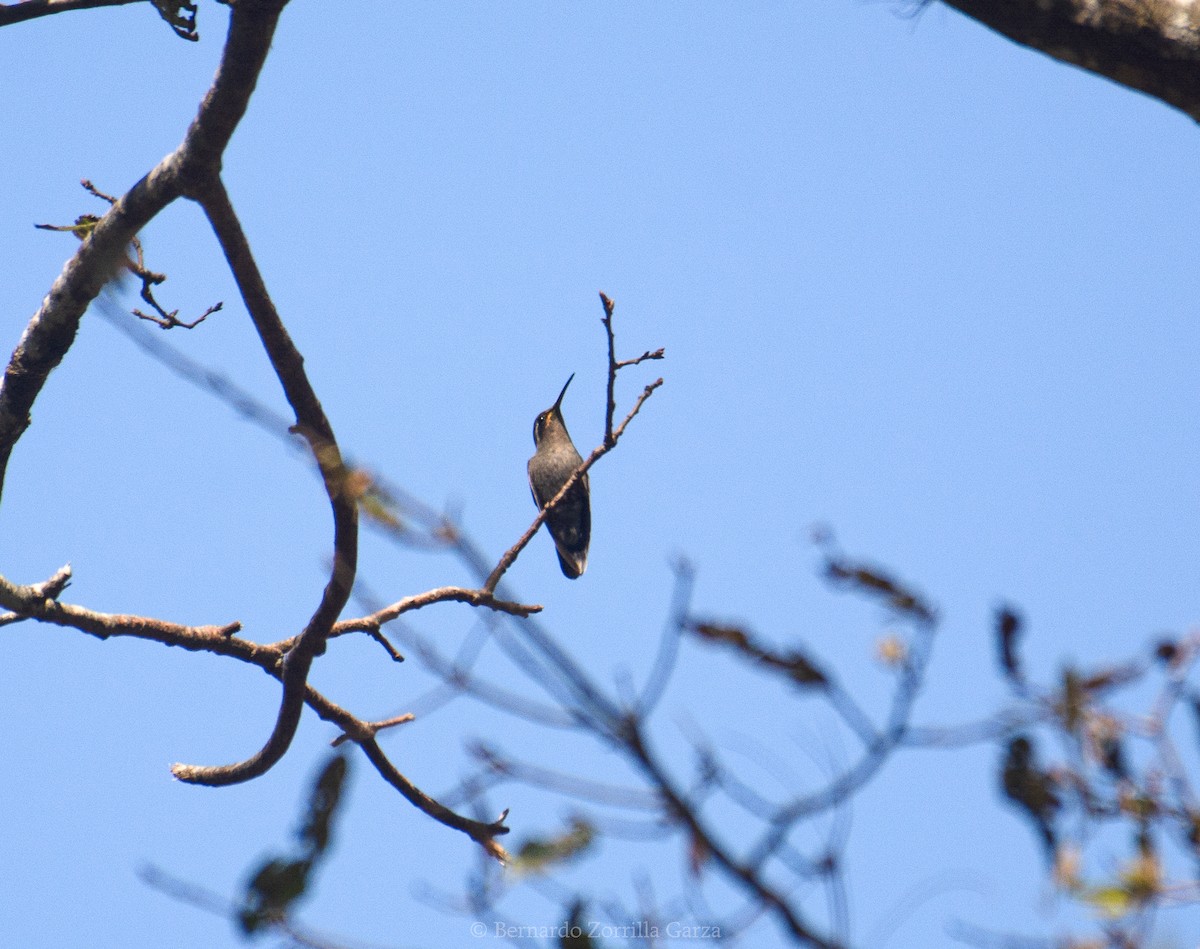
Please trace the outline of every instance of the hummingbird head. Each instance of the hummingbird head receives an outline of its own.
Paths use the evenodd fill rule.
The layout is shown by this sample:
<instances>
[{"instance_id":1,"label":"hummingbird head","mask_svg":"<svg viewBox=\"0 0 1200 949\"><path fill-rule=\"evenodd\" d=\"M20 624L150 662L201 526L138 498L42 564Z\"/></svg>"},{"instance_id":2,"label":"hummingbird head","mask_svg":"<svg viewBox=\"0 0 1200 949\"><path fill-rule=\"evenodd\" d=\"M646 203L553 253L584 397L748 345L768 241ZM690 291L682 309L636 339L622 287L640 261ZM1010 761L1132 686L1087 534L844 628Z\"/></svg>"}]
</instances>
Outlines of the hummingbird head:
<instances>
[{"instance_id":1,"label":"hummingbird head","mask_svg":"<svg viewBox=\"0 0 1200 949\"><path fill-rule=\"evenodd\" d=\"M535 420L533 432L535 446L540 446L545 438L552 437L561 433L569 438L561 411L561 404L566 391L574 377L574 372L568 379L556 401L550 408L540 413Z\"/></svg>"}]
</instances>

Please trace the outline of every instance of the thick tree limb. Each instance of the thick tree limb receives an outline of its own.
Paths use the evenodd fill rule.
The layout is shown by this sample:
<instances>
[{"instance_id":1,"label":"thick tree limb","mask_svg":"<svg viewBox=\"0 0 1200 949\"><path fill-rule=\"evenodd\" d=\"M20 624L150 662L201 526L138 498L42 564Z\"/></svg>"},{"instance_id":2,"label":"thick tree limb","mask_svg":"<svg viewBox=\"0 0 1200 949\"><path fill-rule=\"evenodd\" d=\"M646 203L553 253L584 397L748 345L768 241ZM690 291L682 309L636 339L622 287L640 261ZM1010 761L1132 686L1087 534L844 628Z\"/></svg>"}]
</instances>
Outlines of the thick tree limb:
<instances>
[{"instance_id":1,"label":"thick tree limb","mask_svg":"<svg viewBox=\"0 0 1200 949\"><path fill-rule=\"evenodd\" d=\"M0 4L0 26L3 26L45 16L68 11L130 4L140 0L23 0L23 2Z\"/></svg>"},{"instance_id":2,"label":"thick tree limb","mask_svg":"<svg viewBox=\"0 0 1200 949\"><path fill-rule=\"evenodd\" d=\"M943 0L947 4L1016 42L1155 97L1200 121L1200 5L1192 0Z\"/></svg>"},{"instance_id":3,"label":"thick tree limb","mask_svg":"<svg viewBox=\"0 0 1200 949\"><path fill-rule=\"evenodd\" d=\"M334 556L330 579L307 627L283 661L284 694L275 729L262 750L246 762L221 768L175 767L180 779L215 785L247 780L268 770L287 750L303 709L308 670L350 595L357 558L357 500L346 488L345 471L331 427L303 370L303 362L275 311L219 176L223 153L245 111L266 58L285 0L242 0L233 7L227 40L217 75L181 145L114 205L83 241L25 331L0 384L0 488L11 449L30 423L30 411L51 370L59 363L74 340L84 310L106 284L125 267L126 249L139 230L167 205L183 195L201 202L227 257L254 323L295 415L298 429L308 440L319 465L334 514ZM60 608L48 600L50 613Z\"/></svg>"},{"instance_id":4,"label":"thick tree limb","mask_svg":"<svg viewBox=\"0 0 1200 949\"><path fill-rule=\"evenodd\" d=\"M132 637L229 657L258 667L282 682L286 674L285 651L278 645L260 645L234 635L242 628L238 621L223 625L190 626L150 617L104 613L57 601L71 574L65 566L48 580L32 585L17 585L0 576L0 607L13 611L17 616L84 632L97 638ZM487 824L459 815L424 793L396 769L374 740L380 729L412 719L408 714L382 722L364 722L304 683L300 688L302 700L322 719L342 729L341 741L356 741L383 777L419 809L445 825L462 832L492 850L491 838L509 832L502 819Z\"/></svg>"},{"instance_id":5,"label":"thick tree limb","mask_svg":"<svg viewBox=\"0 0 1200 949\"><path fill-rule=\"evenodd\" d=\"M70 576L69 568L64 567L48 580L38 584L26 585L15 584L0 575L0 605L24 618L76 629L102 639L117 636L128 636L151 640L195 651L207 651L235 657L270 670L282 656L278 648L261 646L235 637L242 624L236 621L220 626L190 626L148 617L123 614L109 614L62 602L58 599Z\"/></svg>"},{"instance_id":6,"label":"thick tree limb","mask_svg":"<svg viewBox=\"0 0 1200 949\"><path fill-rule=\"evenodd\" d=\"M352 590L358 557L358 497L347 487L347 473L331 426L303 368L303 359L287 332L271 300L221 179L214 175L197 183L195 194L214 229L264 347L296 417L296 430L308 440L320 470L334 518L334 550L329 578L316 611L284 660L282 680L284 689L276 724L263 749L244 761L227 766L203 767L178 764L171 769L179 780L209 785L225 785L250 780L266 772L286 753L298 727L305 700L306 683L313 659L325 651L325 643Z\"/></svg>"}]
</instances>

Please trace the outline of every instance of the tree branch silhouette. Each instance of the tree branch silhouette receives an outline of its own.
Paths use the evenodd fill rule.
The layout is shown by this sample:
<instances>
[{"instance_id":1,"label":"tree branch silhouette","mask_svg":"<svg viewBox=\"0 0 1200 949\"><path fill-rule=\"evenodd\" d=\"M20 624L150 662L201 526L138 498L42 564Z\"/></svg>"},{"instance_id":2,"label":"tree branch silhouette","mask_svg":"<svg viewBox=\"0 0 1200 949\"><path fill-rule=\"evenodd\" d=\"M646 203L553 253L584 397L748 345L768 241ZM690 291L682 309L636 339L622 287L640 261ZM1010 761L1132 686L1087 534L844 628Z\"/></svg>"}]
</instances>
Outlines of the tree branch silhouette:
<instances>
[{"instance_id":1,"label":"tree branch silhouette","mask_svg":"<svg viewBox=\"0 0 1200 949\"><path fill-rule=\"evenodd\" d=\"M615 406L614 390L617 373L622 368L636 365L646 359L664 359L664 350L660 349L652 354L618 363L615 358L613 349L612 316L614 304L603 292L599 294L605 314L603 320L608 342L607 399L605 421L605 435L603 443L592 451L579 467L575 470L550 501L541 509L528 529L503 555L483 583L483 590L493 592L504 575L550 515L591 467L613 448L629 424L656 389L663 385L662 377L646 386L627 415L614 432L613 425Z\"/></svg>"},{"instance_id":2,"label":"tree branch silhouette","mask_svg":"<svg viewBox=\"0 0 1200 949\"><path fill-rule=\"evenodd\" d=\"M1188 0L1049 0L944 0L947 5L1016 42L1156 98L1200 122L1200 11Z\"/></svg>"},{"instance_id":3,"label":"tree branch silhouette","mask_svg":"<svg viewBox=\"0 0 1200 949\"><path fill-rule=\"evenodd\" d=\"M1200 716L1200 693L1189 684L1200 650L1196 635L1162 642L1152 658L1090 671L1068 669L1052 684L1037 684L1020 662L1021 619L1008 607L997 616L998 656L1012 702L987 717L951 726L914 725L914 711L928 673L939 617L925 598L879 569L826 549L825 578L881 605L908 633L887 655L896 679L881 721L874 720L829 665L804 643L782 647L744 627L694 615L695 570L676 564L675 592L642 690L608 686L601 672L575 658L537 615L542 608L507 590L505 575L570 488L613 447L663 380L646 385L618 426L615 390L619 370L664 357L661 348L624 361L616 357L612 299L601 293L607 367L604 438L499 561L485 552L454 519L348 461L267 287L221 175L224 154L254 91L287 0L236 0L217 75L179 146L120 198L89 189L112 204L102 219L66 227L82 239L28 324L0 380L0 492L11 453L30 424L45 381L73 344L82 316L106 285L128 270L140 277L159 326L189 326L154 303L148 288L160 282L141 257L138 232L179 197L199 203L213 231L293 416L287 420L221 376L166 346L137 344L266 430L304 449L314 463L333 517L330 566L312 615L298 634L264 645L241 638L241 622L193 626L145 616L103 613L61 600L72 575L66 566L43 582L20 586L0 577L0 627L31 620L104 639L127 636L227 657L265 671L282 685L275 725L256 754L224 766L175 765L172 770L184 782L221 786L262 776L289 751L305 707L338 729L334 744L355 743L383 780L421 812L481 845L486 874L508 855L497 839L508 833L507 810L488 809L483 797L504 782L521 782L590 806L636 812L638 834L650 827L681 841L686 854L683 889L696 919L709 915L695 883L711 868L739 893L735 927L770 916L796 944L831 949L848 945L848 912L842 874L845 821L814 848L802 847L795 830L820 816L839 815L902 749L992 743L1006 750L999 786L1046 843L1058 887L1089 907L1117 907L1137 923L1173 897L1160 850L1171 839L1191 858L1200 852L1200 806L1171 718L1186 708ZM476 672L479 649L450 658L419 638L417 654L450 694L472 696L493 709L544 727L577 732L620 759L632 783L597 780L506 756L480 743L474 755L480 772L449 796L435 800L399 771L378 743L381 732L413 720L411 711L374 721L358 717L310 686L309 674L331 639L354 633L371 635L395 662L402 658L382 631L415 611L450 601L478 611L486 631L529 681L503 689ZM652 723L685 649L722 649L759 675L764 688L785 688L823 702L857 741L853 758L815 786L773 794L743 778L704 737L682 744L695 755L694 771L673 763L652 734ZM1182 0L1139 2L946 0L1015 39L1160 98L1200 119L1200 12ZM359 514L389 538L412 547L452 552L480 586L439 586L342 619L358 578ZM1061 832L1064 813L1085 829L1117 822L1136 831L1128 859L1110 880L1090 879L1078 860L1088 834ZM59 12L125 3L130 0L28 0L0 6L0 26ZM1161 674L1149 715L1133 716L1113 706L1114 695ZM194 39L194 6L154 4L179 35ZM796 890L814 879L826 886L827 919L818 921ZM1043 766L1032 754L1034 739L1053 734L1065 750ZM1134 922L1110 925L1111 945L1142 945ZM551 838L541 855L576 857L584 847ZM712 803L752 818L753 830L726 821ZM472 897L476 913L495 906L483 883ZM520 686L539 687L550 699L530 699ZM459 803L474 807L474 818L458 812Z\"/></svg>"},{"instance_id":4,"label":"tree branch silhouette","mask_svg":"<svg viewBox=\"0 0 1200 949\"><path fill-rule=\"evenodd\" d=\"M126 249L136 236L164 208L219 172L221 156L243 115L268 52L275 27L286 0L242 0L232 8L229 31L218 72L180 146L123 195L97 223L68 262L26 328L0 382L0 498L12 449L31 422L31 410L49 375L71 347L84 311L124 265Z\"/></svg>"}]
</instances>

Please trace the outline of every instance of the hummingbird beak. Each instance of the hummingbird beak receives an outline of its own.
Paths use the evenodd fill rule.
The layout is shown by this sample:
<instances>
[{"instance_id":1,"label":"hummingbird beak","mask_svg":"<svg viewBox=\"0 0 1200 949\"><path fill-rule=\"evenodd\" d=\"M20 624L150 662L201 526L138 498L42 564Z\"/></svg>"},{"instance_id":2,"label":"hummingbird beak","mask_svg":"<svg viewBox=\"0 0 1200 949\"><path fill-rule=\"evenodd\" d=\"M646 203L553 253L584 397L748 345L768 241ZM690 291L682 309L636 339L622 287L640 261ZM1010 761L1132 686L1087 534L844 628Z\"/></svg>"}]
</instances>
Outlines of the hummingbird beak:
<instances>
[{"instance_id":1,"label":"hummingbird beak","mask_svg":"<svg viewBox=\"0 0 1200 949\"><path fill-rule=\"evenodd\" d=\"M560 406L566 391L574 377L574 373L569 377L552 408L556 411L560 411Z\"/></svg>"}]
</instances>

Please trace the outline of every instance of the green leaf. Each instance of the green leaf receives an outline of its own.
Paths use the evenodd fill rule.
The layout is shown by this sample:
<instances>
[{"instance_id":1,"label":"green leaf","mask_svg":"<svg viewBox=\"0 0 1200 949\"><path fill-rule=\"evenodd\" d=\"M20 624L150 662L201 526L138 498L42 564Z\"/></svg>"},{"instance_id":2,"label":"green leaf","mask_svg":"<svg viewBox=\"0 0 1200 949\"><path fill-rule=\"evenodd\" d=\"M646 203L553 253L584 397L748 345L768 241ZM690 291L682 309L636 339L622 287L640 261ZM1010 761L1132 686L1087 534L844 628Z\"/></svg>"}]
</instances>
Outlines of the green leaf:
<instances>
[{"instance_id":1,"label":"green leaf","mask_svg":"<svg viewBox=\"0 0 1200 949\"><path fill-rule=\"evenodd\" d=\"M348 768L346 757L340 754L332 757L317 776L310 793L304 820L297 834L302 852L292 858L277 856L268 859L260 865L247 884L239 917L242 930L248 935L253 935L286 919L294 903L308 891L316 863L329 846L332 838L332 822L340 800Z\"/></svg>"},{"instance_id":2,"label":"green leaf","mask_svg":"<svg viewBox=\"0 0 1200 949\"><path fill-rule=\"evenodd\" d=\"M306 892L312 861L307 859L287 861L276 858L262 864L247 886L240 920L244 933L253 934L263 927L284 918L291 904Z\"/></svg>"},{"instance_id":3,"label":"green leaf","mask_svg":"<svg viewBox=\"0 0 1200 949\"><path fill-rule=\"evenodd\" d=\"M320 855L329 845L332 833L332 821L338 806L348 769L347 760L343 755L337 755L330 759L315 782L310 797L305 821L298 834L301 843L311 846L313 856Z\"/></svg>"},{"instance_id":4,"label":"green leaf","mask_svg":"<svg viewBox=\"0 0 1200 949\"><path fill-rule=\"evenodd\" d=\"M520 846L511 865L512 871L520 875L525 875L545 872L553 865L575 858L591 847L595 836L594 828L587 822L576 818L565 832L555 837L547 838L531 838Z\"/></svg>"},{"instance_id":5,"label":"green leaf","mask_svg":"<svg viewBox=\"0 0 1200 949\"><path fill-rule=\"evenodd\" d=\"M1129 912L1132 906L1132 901L1130 895L1126 889L1118 886L1110 886L1091 889L1082 896L1083 901L1104 915L1113 918L1122 916Z\"/></svg>"}]
</instances>

